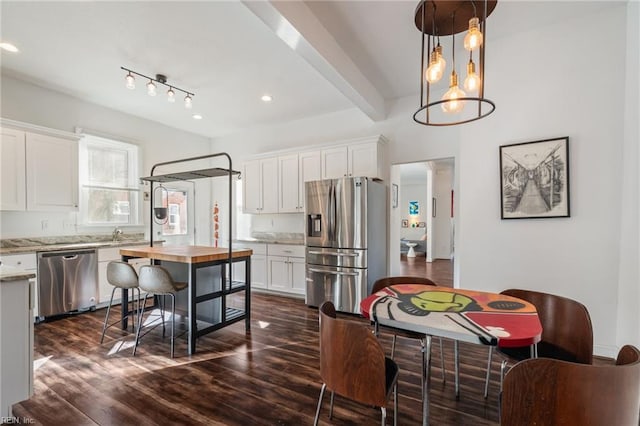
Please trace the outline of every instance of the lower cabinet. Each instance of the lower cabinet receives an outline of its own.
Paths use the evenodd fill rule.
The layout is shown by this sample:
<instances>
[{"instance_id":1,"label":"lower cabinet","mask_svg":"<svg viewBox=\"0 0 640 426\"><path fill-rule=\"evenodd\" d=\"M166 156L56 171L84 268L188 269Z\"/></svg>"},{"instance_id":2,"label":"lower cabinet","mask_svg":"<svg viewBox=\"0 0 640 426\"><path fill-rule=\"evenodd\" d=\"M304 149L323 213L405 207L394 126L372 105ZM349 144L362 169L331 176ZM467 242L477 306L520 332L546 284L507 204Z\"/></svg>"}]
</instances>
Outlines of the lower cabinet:
<instances>
[{"instance_id":1,"label":"lower cabinet","mask_svg":"<svg viewBox=\"0 0 640 426\"><path fill-rule=\"evenodd\" d=\"M267 248L268 278L268 283L267 288L275 291L303 295L305 294L305 269L304 246L277 244L269 244Z\"/></svg>"},{"instance_id":2,"label":"lower cabinet","mask_svg":"<svg viewBox=\"0 0 640 426\"><path fill-rule=\"evenodd\" d=\"M120 251L120 247L113 248L98 249L98 272L99 296L98 305L107 305L110 299L113 286L107 281L107 266L110 261L117 260L121 260ZM139 258L141 259L132 259L128 262L139 272L140 265L149 264L149 259ZM119 303L121 296L120 290L116 290L114 297L114 303Z\"/></svg>"},{"instance_id":3,"label":"lower cabinet","mask_svg":"<svg viewBox=\"0 0 640 426\"><path fill-rule=\"evenodd\" d=\"M304 246L300 245L249 243L238 243L237 246L252 249L253 253L251 260L251 289L268 290L281 293L305 295L305 257ZM244 279L244 268L234 268L234 279Z\"/></svg>"},{"instance_id":4,"label":"lower cabinet","mask_svg":"<svg viewBox=\"0 0 640 426\"><path fill-rule=\"evenodd\" d=\"M35 253L26 253L22 254L13 254L0 256L0 263L20 269L29 272L34 273L36 277L29 280L33 291L33 301L34 305L32 310L33 312L34 320L37 320L38 314L38 302L39 298L37 281L37 259Z\"/></svg>"}]
</instances>

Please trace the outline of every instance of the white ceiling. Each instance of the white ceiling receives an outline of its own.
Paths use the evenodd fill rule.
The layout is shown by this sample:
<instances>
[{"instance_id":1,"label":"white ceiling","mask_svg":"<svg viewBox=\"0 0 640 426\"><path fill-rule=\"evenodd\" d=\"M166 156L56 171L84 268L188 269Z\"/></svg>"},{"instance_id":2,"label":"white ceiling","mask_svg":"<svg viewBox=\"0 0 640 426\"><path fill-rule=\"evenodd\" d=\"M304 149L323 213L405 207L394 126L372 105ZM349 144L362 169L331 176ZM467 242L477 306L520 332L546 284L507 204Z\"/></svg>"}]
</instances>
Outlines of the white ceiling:
<instances>
[{"instance_id":1,"label":"white ceiling","mask_svg":"<svg viewBox=\"0 0 640 426\"><path fill-rule=\"evenodd\" d=\"M73 95L91 102L208 137L214 137L258 126L265 126L355 107L375 121L385 118L385 102L391 99L419 93L418 79L420 35L412 22L417 1L266 1L96 2L4 1L0 3L1 20L0 38L18 45L20 54L2 53L1 69L5 74ZM612 2L575 2L528 2L509 0L500 2L490 20L490 37L497 38L563 19L580 12L587 13ZM138 77L136 91L126 90L121 65L147 75L166 74L169 83L195 93L193 111L185 110L180 101L169 105L162 89L155 98L147 96L143 80ZM259 98L266 93L273 95L273 103L263 103ZM191 118L192 113L201 113L205 119L197 121Z\"/></svg>"}]
</instances>

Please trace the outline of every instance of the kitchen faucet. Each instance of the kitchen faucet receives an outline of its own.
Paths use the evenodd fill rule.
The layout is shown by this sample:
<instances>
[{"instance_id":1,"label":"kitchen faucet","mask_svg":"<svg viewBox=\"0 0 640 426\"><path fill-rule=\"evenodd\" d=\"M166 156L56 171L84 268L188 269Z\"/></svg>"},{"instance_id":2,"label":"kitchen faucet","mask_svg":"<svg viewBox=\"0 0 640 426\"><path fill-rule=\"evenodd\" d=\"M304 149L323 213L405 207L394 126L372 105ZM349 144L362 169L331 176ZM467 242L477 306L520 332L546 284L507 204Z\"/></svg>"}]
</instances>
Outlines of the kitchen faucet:
<instances>
[{"instance_id":1,"label":"kitchen faucet","mask_svg":"<svg viewBox=\"0 0 640 426\"><path fill-rule=\"evenodd\" d=\"M115 242L120 240L120 236L124 233L123 232L119 227L117 227L113 230L112 235L112 241Z\"/></svg>"}]
</instances>

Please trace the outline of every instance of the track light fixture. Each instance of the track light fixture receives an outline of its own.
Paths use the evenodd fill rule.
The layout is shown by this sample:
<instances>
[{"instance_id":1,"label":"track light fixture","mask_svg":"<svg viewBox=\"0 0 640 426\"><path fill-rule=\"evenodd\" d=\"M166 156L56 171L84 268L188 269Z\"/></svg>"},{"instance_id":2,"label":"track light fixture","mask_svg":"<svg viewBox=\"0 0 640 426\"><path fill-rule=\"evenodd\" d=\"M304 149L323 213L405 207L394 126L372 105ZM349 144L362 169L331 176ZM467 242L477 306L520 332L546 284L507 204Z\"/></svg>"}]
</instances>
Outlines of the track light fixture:
<instances>
[{"instance_id":1,"label":"track light fixture","mask_svg":"<svg viewBox=\"0 0 640 426\"><path fill-rule=\"evenodd\" d=\"M175 103L176 95L175 90L185 94L184 105L186 109L191 109L193 105L193 97L195 94L179 88L175 86L167 84L167 76L160 74L156 74L155 78L150 77L124 67L120 68L128 73L125 78L125 84L128 89L135 89L135 79L134 74L148 80L148 83L146 84L147 92L150 96L156 96L157 92L158 84L168 87L167 94L167 101L171 103Z\"/></svg>"}]
</instances>

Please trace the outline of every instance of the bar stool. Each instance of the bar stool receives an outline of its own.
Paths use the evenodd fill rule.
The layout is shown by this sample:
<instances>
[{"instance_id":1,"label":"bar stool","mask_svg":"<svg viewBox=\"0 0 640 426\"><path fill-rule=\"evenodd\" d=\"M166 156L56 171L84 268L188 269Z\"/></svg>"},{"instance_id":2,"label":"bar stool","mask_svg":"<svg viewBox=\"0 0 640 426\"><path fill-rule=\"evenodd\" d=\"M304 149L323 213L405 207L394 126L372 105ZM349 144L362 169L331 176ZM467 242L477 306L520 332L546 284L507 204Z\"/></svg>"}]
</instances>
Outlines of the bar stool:
<instances>
[{"instance_id":1,"label":"bar stool","mask_svg":"<svg viewBox=\"0 0 640 426\"><path fill-rule=\"evenodd\" d=\"M140 289L146 292L144 297L142 306L146 306L146 299L149 294L165 296L171 296L171 358L174 358L174 345L175 335L174 331L175 325L175 293L188 287L188 283L174 281L168 271L164 268L158 265L143 265L140 269L138 282ZM134 357L139 342L143 316L142 312L140 312L133 352ZM162 309L161 314L163 329L163 337L164 335L164 309Z\"/></svg>"},{"instance_id":2,"label":"bar stool","mask_svg":"<svg viewBox=\"0 0 640 426\"><path fill-rule=\"evenodd\" d=\"M134 313L139 315L140 291L138 283L138 276L133 266L125 262L119 261L112 261L107 264L107 280L113 287L110 300L104 322L100 343L102 344L105 335L106 329L121 322L121 319L108 325L108 321L113 300L116 289L120 289L124 292L134 288L134 297L136 288L138 292ZM124 319L129 317L128 304L126 307L122 307L122 309L127 309L126 315L122 315ZM133 324L135 331L135 321L134 319Z\"/></svg>"}]
</instances>

